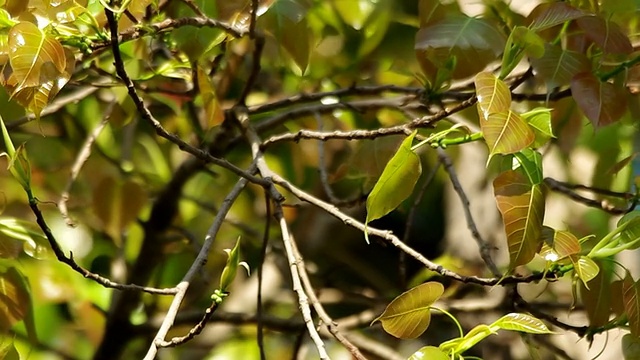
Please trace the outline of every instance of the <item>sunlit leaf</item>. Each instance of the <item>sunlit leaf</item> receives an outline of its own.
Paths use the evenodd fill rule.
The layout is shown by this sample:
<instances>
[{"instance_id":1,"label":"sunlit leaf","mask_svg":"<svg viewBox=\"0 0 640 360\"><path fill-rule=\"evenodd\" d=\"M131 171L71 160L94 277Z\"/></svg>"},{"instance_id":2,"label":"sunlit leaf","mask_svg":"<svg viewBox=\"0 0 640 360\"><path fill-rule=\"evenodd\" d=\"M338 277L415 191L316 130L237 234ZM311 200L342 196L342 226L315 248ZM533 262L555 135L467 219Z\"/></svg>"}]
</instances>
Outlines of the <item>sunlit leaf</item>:
<instances>
[{"instance_id":1,"label":"sunlit leaf","mask_svg":"<svg viewBox=\"0 0 640 360\"><path fill-rule=\"evenodd\" d=\"M521 151L514 154L515 158L517 159L520 166L523 171L527 176L529 180L532 185L536 185L541 184L543 180L542 167L542 155L537 151L527 148L526 148Z\"/></svg>"},{"instance_id":2,"label":"sunlit leaf","mask_svg":"<svg viewBox=\"0 0 640 360\"><path fill-rule=\"evenodd\" d=\"M636 337L640 337L640 284L634 281L629 272L628 271L622 283L623 293L624 307L628 318L629 326L632 335Z\"/></svg>"},{"instance_id":3,"label":"sunlit leaf","mask_svg":"<svg viewBox=\"0 0 640 360\"><path fill-rule=\"evenodd\" d=\"M51 254L49 252L50 248L46 238L38 226L34 223L15 218L0 218L0 232L3 236L0 237L0 242L4 242L10 239L17 240L24 244L22 247L28 255L38 259L48 258Z\"/></svg>"},{"instance_id":4,"label":"sunlit leaf","mask_svg":"<svg viewBox=\"0 0 640 360\"><path fill-rule=\"evenodd\" d=\"M504 111L502 112L490 114L487 120L481 120L480 124L491 155L500 154L512 154L522 150L532 144L535 139L535 134L526 122L517 114L511 111Z\"/></svg>"},{"instance_id":5,"label":"sunlit leaf","mask_svg":"<svg viewBox=\"0 0 640 360\"><path fill-rule=\"evenodd\" d=\"M439 348L447 353L453 353L460 354L470 349L478 343L490 335L496 332L490 327L484 324L480 324L471 330L462 338L458 338L447 341L440 344Z\"/></svg>"},{"instance_id":6,"label":"sunlit leaf","mask_svg":"<svg viewBox=\"0 0 640 360\"><path fill-rule=\"evenodd\" d=\"M207 128L210 128L220 124L224 119L224 115L223 110L217 97L214 85L206 72L199 66L197 70L198 80L198 84L202 98L206 120Z\"/></svg>"},{"instance_id":7,"label":"sunlit leaf","mask_svg":"<svg viewBox=\"0 0 640 360\"><path fill-rule=\"evenodd\" d=\"M4 332L8 331L14 324L23 320L28 334L31 339L36 339L35 325L33 315L33 308L30 294L31 292L27 278L14 266L0 268L0 330Z\"/></svg>"},{"instance_id":8,"label":"sunlit leaf","mask_svg":"<svg viewBox=\"0 0 640 360\"><path fill-rule=\"evenodd\" d=\"M240 262L240 238L239 236L234 247L228 251L228 257L227 262L222 272L220 279L220 290L225 293L235 278L237 273L237 269Z\"/></svg>"},{"instance_id":9,"label":"sunlit leaf","mask_svg":"<svg viewBox=\"0 0 640 360\"><path fill-rule=\"evenodd\" d=\"M559 46L547 44L544 55L536 59L531 59L531 64L536 73L539 74L546 83L547 91L551 91L557 87L570 84L572 78L579 73L589 71L590 67L590 62L584 54L563 49Z\"/></svg>"},{"instance_id":10,"label":"sunlit leaf","mask_svg":"<svg viewBox=\"0 0 640 360\"><path fill-rule=\"evenodd\" d=\"M623 336L622 341L622 350L623 356L625 360L640 360L640 338L628 333Z\"/></svg>"},{"instance_id":11,"label":"sunlit leaf","mask_svg":"<svg viewBox=\"0 0 640 360\"><path fill-rule=\"evenodd\" d=\"M579 253L581 249L578 239L571 233L567 231L559 231L545 226L542 231L542 237L544 241L544 244L540 252L540 255L547 260L554 262L558 261Z\"/></svg>"},{"instance_id":12,"label":"sunlit leaf","mask_svg":"<svg viewBox=\"0 0 640 360\"><path fill-rule=\"evenodd\" d=\"M585 15L583 11L572 6L564 2L556 2L552 3L542 4L531 12L539 14L534 18L530 28L537 31L559 25L564 23L564 22L576 19Z\"/></svg>"},{"instance_id":13,"label":"sunlit leaf","mask_svg":"<svg viewBox=\"0 0 640 360\"><path fill-rule=\"evenodd\" d=\"M587 288L589 288L589 282L596 277L600 270L599 266L590 258L585 256L581 256L574 261L574 271L578 277Z\"/></svg>"},{"instance_id":14,"label":"sunlit leaf","mask_svg":"<svg viewBox=\"0 0 640 360\"><path fill-rule=\"evenodd\" d=\"M102 222L105 230L118 244L121 238L122 231L133 221L137 218L138 214L146 202L146 194L144 189L138 183L129 180L124 182L118 181L111 177L106 177L97 185L93 195L93 210Z\"/></svg>"},{"instance_id":15,"label":"sunlit leaf","mask_svg":"<svg viewBox=\"0 0 640 360\"><path fill-rule=\"evenodd\" d=\"M380 3L367 0L340 0L331 2L340 16L345 22L356 30L361 30L369 17L374 11L376 6Z\"/></svg>"},{"instance_id":16,"label":"sunlit leaf","mask_svg":"<svg viewBox=\"0 0 640 360\"><path fill-rule=\"evenodd\" d=\"M586 34L587 38L599 46L605 53L624 54L629 54L633 52L633 47L628 37L616 23L595 15L593 16L584 16L577 19L577 24Z\"/></svg>"},{"instance_id":17,"label":"sunlit leaf","mask_svg":"<svg viewBox=\"0 0 640 360\"><path fill-rule=\"evenodd\" d=\"M511 94L509 89L504 82L491 73L487 72L481 72L476 75L474 80L476 91L476 96L478 100L478 108L481 119L487 120L491 114L510 111L509 110L511 103Z\"/></svg>"},{"instance_id":18,"label":"sunlit leaf","mask_svg":"<svg viewBox=\"0 0 640 360\"><path fill-rule=\"evenodd\" d=\"M403 293L397 297L388 305L383 313L372 322L380 321L385 331L394 336L400 338L409 339L418 337L428 328L430 321L430 306L444 294L444 288L441 283L433 282L428 282L413 288Z\"/></svg>"},{"instance_id":19,"label":"sunlit leaf","mask_svg":"<svg viewBox=\"0 0 640 360\"><path fill-rule=\"evenodd\" d=\"M589 319L589 325L592 327L597 327L602 326L608 322L611 312L611 306L612 292L610 286L610 272L604 271L604 268L603 271L599 271L595 278L592 279L589 283L589 287L587 288L584 283L581 283L580 290L581 298L585 307L586 312Z\"/></svg>"},{"instance_id":20,"label":"sunlit leaf","mask_svg":"<svg viewBox=\"0 0 640 360\"><path fill-rule=\"evenodd\" d=\"M4 360L21 360L18 352L15 347L14 343L13 338L5 334L0 334L0 357Z\"/></svg>"},{"instance_id":21,"label":"sunlit leaf","mask_svg":"<svg viewBox=\"0 0 640 360\"><path fill-rule=\"evenodd\" d=\"M415 46L420 61L426 61L431 64L422 64L427 76L431 77L432 70L425 67L431 65L439 65L427 60L429 52L439 59L438 63L444 62L447 58L456 58L456 68L452 75L454 79L472 76L484 69L486 65L495 60L504 49L505 36L490 23L482 19L457 15L459 16L449 16L439 21L431 23L427 26L420 29L416 35Z\"/></svg>"},{"instance_id":22,"label":"sunlit leaf","mask_svg":"<svg viewBox=\"0 0 640 360\"><path fill-rule=\"evenodd\" d=\"M535 108L525 113L521 114L522 118L529 123L535 134L535 141L531 146L534 148L539 148L546 144L550 139L555 137L553 132L551 115L552 109L546 108Z\"/></svg>"},{"instance_id":23,"label":"sunlit leaf","mask_svg":"<svg viewBox=\"0 0 640 360\"><path fill-rule=\"evenodd\" d=\"M542 245L541 234L545 208L543 191L541 185L531 185L526 176L516 171L506 171L498 176L494 181L494 191L498 207L504 220L510 257L510 270L517 266L526 264L531 261Z\"/></svg>"},{"instance_id":24,"label":"sunlit leaf","mask_svg":"<svg viewBox=\"0 0 640 360\"><path fill-rule=\"evenodd\" d=\"M437 347L431 346L426 346L421 348L410 356L407 360L450 360L450 358L441 350Z\"/></svg>"},{"instance_id":25,"label":"sunlit leaf","mask_svg":"<svg viewBox=\"0 0 640 360\"><path fill-rule=\"evenodd\" d=\"M367 199L366 206L367 212L366 223L382 217L395 209L412 193L416 183L420 176L422 170L419 156L411 149L413 140L417 132L414 132L403 141L396 153L389 161L385 167L378 181L369 195Z\"/></svg>"},{"instance_id":26,"label":"sunlit leaf","mask_svg":"<svg viewBox=\"0 0 640 360\"><path fill-rule=\"evenodd\" d=\"M607 82L602 82L591 73L582 73L577 75L572 79L571 84L572 95L581 110L592 123L595 128L611 124L619 120L626 111L627 107L626 102L626 97L623 89Z\"/></svg>"},{"instance_id":27,"label":"sunlit leaf","mask_svg":"<svg viewBox=\"0 0 640 360\"><path fill-rule=\"evenodd\" d=\"M552 333L542 321L530 315L521 313L509 313L496 321L489 327L493 328L496 327L500 329L515 331L533 334L548 334Z\"/></svg>"},{"instance_id":28,"label":"sunlit leaf","mask_svg":"<svg viewBox=\"0 0 640 360\"><path fill-rule=\"evenodd\" d=\"M640 211L636 210L628 213L621 217L617 224L617 227L627 224L624 229L624 230L619 233L621 243L625 244L630 243L640 238ZM636 245L628 249L636 249L640 247L640 244Z\"/></svg>"}]
</instances>

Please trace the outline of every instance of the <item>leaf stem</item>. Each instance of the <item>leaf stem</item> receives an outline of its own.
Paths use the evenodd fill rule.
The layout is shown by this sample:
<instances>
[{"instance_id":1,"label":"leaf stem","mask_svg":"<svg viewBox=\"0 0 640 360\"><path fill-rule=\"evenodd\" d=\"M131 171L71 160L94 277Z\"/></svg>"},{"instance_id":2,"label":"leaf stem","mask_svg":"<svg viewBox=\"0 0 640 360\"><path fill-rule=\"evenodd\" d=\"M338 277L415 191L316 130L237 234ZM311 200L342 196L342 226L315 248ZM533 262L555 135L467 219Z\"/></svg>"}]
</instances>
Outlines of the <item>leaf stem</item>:
<instances>
[{"instance_id":1,"label":"leaf stem","mask_svg":"<svg viewBox=\"0 0 640 360\"><path fill-rule=\"evenodd\" d=\"M458 329L460 336L460 338L464 337L464 333L460 323L459 322L452 314L445 310L437 307L433 307L432 305L431 309L439 311L449 317L456 325Z\"/></svg>"}]
</instances>

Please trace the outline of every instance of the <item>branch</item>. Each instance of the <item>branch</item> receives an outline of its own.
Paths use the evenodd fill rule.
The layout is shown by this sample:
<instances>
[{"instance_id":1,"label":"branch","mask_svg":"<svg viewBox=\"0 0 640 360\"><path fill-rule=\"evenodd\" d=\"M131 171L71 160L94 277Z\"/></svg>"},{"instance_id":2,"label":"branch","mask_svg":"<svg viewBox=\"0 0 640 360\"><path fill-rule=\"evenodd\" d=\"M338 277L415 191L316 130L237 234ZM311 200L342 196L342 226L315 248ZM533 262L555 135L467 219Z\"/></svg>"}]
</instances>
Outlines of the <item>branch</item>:
<instances>
[{"instance_id":1,"label":"branch","mask_svg":"<svg viewBox=\"0 0 640 360\"><path fill-rule=\"evenodd\" d=\"M638 200L634 194L628 193L620 193L602 189L598 189L581 185L575 185L558 181L552 178L544 178L544 183L553 191L558 192L576 201L577 202L587 206L600 209L610 214L619 215L627 213L636 207ZM587 198L575 192L576 189L587 190L598 194L622 198L628 201L633 200L629 206L623 209L617 208L605 200L600 201Z\"/></svg>"}]
</instances>

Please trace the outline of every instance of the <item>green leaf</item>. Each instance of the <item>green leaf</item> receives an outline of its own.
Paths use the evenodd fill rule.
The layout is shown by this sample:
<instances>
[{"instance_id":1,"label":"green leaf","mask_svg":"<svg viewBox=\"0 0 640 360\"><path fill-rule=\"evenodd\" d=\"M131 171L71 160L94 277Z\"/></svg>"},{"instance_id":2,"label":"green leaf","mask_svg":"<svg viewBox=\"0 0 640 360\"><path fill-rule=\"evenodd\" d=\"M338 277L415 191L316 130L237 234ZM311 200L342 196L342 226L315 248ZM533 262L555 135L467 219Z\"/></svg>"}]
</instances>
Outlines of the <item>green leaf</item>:
<instances>
[{"instance_id":1,"label":"green leaf","mask_svg":"<svg viewBox=\"0 0 640 360\"><path fill-rule=\"evenodd\" d=\"M511 31L511 32L505 46L505 50L502 59L500 78L503 79L517 66L526 53L530 58L538 58L543 56L545 50L544 46L545 42L540 36L530 29L523 26L518 26Z\"/></svg>"},{"instance_id":2,"label":"green leaf","mask_svg":"<svg viewBox=\"0 0 640 360\"><path fill-rule=\"evenodd\" d=\"M524 175L516 171L511 170L500 174L494 181L494 191L498 207L504 220L510 257L510 270L520 265L526 264L531 261L542 245L541 231L545 208L543 191L541 185L531 185Z\"/></svg>"},{"instance_id":3,"label":"green leaf","mask_svg":"<svg viewBox=\"0 0 640 360\"><path fill-rule=\"evenodd\" d=\"M119 245L122 233L130 223L134 221L145 204L147 197L145 189L139 184L131 180L121 181L117 180L109 176L107 176L102 179L94 190L93 195L93 209L95 213L102 222L105 232Z\"/></svg>"},{"instance_id":4,"label":"green leaf","mask_svg":"<svg viewBox=\"0 0 640 360\"><path fill-rule=\"evenodd\" d=\"M576 274L585 286L585 287L589 288L587 283L596 277L600 270L599 266L591 258L584 256L580 256L574 263L574 270Z\"/></svg>"},{"instance_id":5,"label":"green leaf","mask_svg":"<svg viewBox=\"0 0 640 360\"><path fill-rule=\"evenodd\" d=\"M511 313L504 316L490 325L491 329L496 328L533 334L549 334L553 333L542 321L530 315L521 313Z\"/></svg>"},{"instance_id":6,"label":"green leaf","mask_svg":"<svg viewBox=\"0 0 640 360\"><path fill-rule=\"evenodd\" d=\"M237 269L240 262L240 238L239 236L233 249L227 251L228 257L227 262L222 272L220 279L220 290L225 293L235 278L237 274Z\"/></svg>"},{"instance_id":7,"label":"green leaf","mask_svg":"<svg viewBox=\"0 0 640 360\"><path fill-rule=\"evenodd\" d=\"M447 353L460 354L465 352L490 335L495 333L492 328L486 325L482 324L475 327L471 330L462 338L458 338L447 341L440 344L439 348L443 351Z\"/></svg>"},{"instance_id":8,"label":"green leaf","mask_svg":"<svg viewBox=\"0 0 640 360\"><path fill-rule=\"evenodd\" d=\"M26 254L37 259L45 259L51 257L49 245L47 239L37 225L31 222L14 218L0 218L0 233L4 236L0 237L0 242L4 242L8 240L7 238L20 241L19 242L25 245L24 250Z\"/></svg>"},{"instance_id":9,"label":"green leaf","mask_svg":"<svg viewBox=\"0 0 640 360\"><path fill-rule=\"evenodd\" d=\"M534 148L539 148L546 144L551 138L555 138L553 131L552 117L551 114L552 109L538 107L540 108L535 108L525 113L521 114L522 118L529 123L535 134L535 140L531 146Z\"/></svg>"},{"instance_id":10,"label":"green leaf","mask_svg":"<svg viewBox=\"0 0 640 360\"><path fill-rule=\"evenodd\" d=\"M621 243L625 244L633 242L640 238L640 211L636 210L626 214L620 218L617 224L617 228L625 224L626 224L623 231L619 233ZM640 248L640 242L637 245L630 248L631 249L635 249Z\"/></svg>"},{"instance_id":11,"label":"green leaf","mask_svg":"<svg viewBox=\"0 0 640 360\"><path fill-rule=\"evenodd\" d=\"M430 322L430 306L441 297L444 292L444 288L441 283L433 282L427 282L411 289L403 293L394 299L380 316L373 320L372 324L379 321L386 332L396 337L406 339L418 338L428 327Z\"/></svg>"},{"instance_id":12,"label":"green leaf","mask_svg":"<svg viewBox=\"0 0 640 360\"><path fill-rule=\"evenodd\" d=\"M6 332L16 323L23 320L30 339L33 340L37 338L35 328L31 295L31 291L27 279L16 267L11 266L0 268L0 331Z\"/></svg>"},{"instance_id":13,"label":"green leaf","mask_svg":"<svg viewBox=\"0 0 640 360\"><path fill-rule=\"evenodd\" d=\"M611 271L606 271L603 268L589 283L588 289L585 284L581 282L580 289L581 298L585 308L589 321L590 327L599 327L608 323L611 312L611 305L612 293L610 280L611 276Z\"/></svg>"},{"instance_id":14,"label":"green leaf","mask_svg":"<svg viewBox=\"0 0 640 360\"><path fill-rule=\"evenodd\" d=\"M565 22L579 18L585 15L583 11L572 6L564 2L554 2L556 3L542 4L532 11L532 13L537 13L530 27L533 30L537 31L545 29L565 23Z\"/></svg>"},{"instance_id":15,"label":"green leaf","mask_svg":"<svg viewBox=\"0 0 640 360\"><path fill-rule=\"evenodd\" d=\"M197 67L198 85L202 99L206 120L207 130L222 123L224 119L224 113L216 94L215 88L208 74L199 66Z\"/></svg>"},{"instance_id":16,"label":"green leaf","mask_svg":"<svg viewBox=\"0 0 640 360\"><path fill-rule=\"evenodd\" d=\"M8 164L8 168L13 177L16 179L27 193L31 193L31 168L30 163L26 155L26 150L23 145L20 145L17 150L15 148L1 116L0 118L0 126L2 130L3 138L7 152L0 154L0 156L7 156L9 160Z\"/></svg>"},{"instance_id":17,"label":"green leaf","mask_svg":"<svg viewBox=\"0 0 640 360\"><path fill-rule=\"evenodd\" d=\"M512 154L518 152L531 145L535 139L535 134L526 122L517 114L509 110L507 111L490 114L487 120L481 120L480 122L483 134L489 148L491 158L494 154Z\"/></svg>"},{"instance_id":18,"label":"green leaf","mask_svg":"<svg viewBox=\"0 0 640 360\"><path fill-rule=\"evenodd\" d=\"M622 341L622 350L623 356L625 360L640 360L640 338L628 333L623 336Z\"/></svg>"},{"instance_id":19,"label":"green leaf","mask_svg":"<svg viewBox=\"0 0 640 360\"><path fill-rule=\"evenodd\" d=\"M538 185L543 182L542 163L542 155L537 151L527 148L519 152L514 154L518 162L521 166L520 167L527 176L532 186L533 185Z\"/></svg>"},{"instance_id":20,"label":"green leaf","mask_svg":"<svg viewBox=\"0 0 640 360\"><path fill-rule=\"evenodd\" d=\"M274 36L280 46L285 49L299 68L301 73L304 73L308 65L311 49L311 38L312 32L310 32L306 14L309 8L309 4L305 1L297 0L276 0L271 5L266 13L260 17L264 28L267 32Z\"/></svg>"},{"instance_id":21,"label":"green leaf","mask_svg":"<svg viewBox=\"0 0 640 360\"><path fill-rule=\"evenodd\" d=\"M542 238L544 243L539 253L546 261L556 262L567 258L573 255L578 254L581 250L579 240L571 233L567 231L560 231L544 226L542 232Z\"/></svg>"},{"instance_id":22,"label":"green leaf","mask_svg":"<svg viewBox=\"0 0 640 360\"><path fill-rule=\"evenodd\" d=\"M339 1L335 1L331 2L344 22L356 30L361 30L365 25L370 15L374 12L375 8L379 3L366 0L343 0Z\"/></svg>"},{"instance_id":23,"label":"green leaf","mask_svg":"<svg viewBox=\"0 0 640 360\"><path fill-rule=\"evenodd\" d=\"M492 114L504 112L508 112L511 104L511 94L507 85L501 80L491 73L487 72L481 72L475 76L474 81L478 103L478 111L480 115L480 119L486 121Z\"/></svg>"},{"instance_id":24,"label":"green leaf","mask_svg":"<svg viewBox=\"0 0 640 360\"><path fill-rule=\"evenodd\" d=\"M571 80L576 74L589 71L591 67L589 60L585 55L577 52L562 49L560 46L547 44L544 55L537 59L531 59L531 64L536 73L546 82L547 93L558 87L570 84Z\"/></svg>"},{"instance_id":25,"label":"green leaf","mask_svg":"<svg viewBox=\"0 0 640 360\"><path fill-rule=\"evenodd\" d=\"M4 360L20 360L20 356L18 352L15 347L14 342L12 338L6 334L0 334L0 357Z\"/></svg>"},{"instance_id":26,"label":"green leaf","mask_svg":"<svg viewBox=\"0 0 640 360\"><path fill-rule=\"evenodd\" d=\"M415 48L420 63L425 74L429 79L437 71L438 65L452 58L456 58L456 68L452 75L454 79L469 77L474 75L481 71L502 53L505 43L505 36L494 27L492 23L482 19L460 15L448 16L439 21L431 23L419 30L415 39Z\"/></svg>"},{"instance_id":27,"label":"green leaf","mask_svg":"<svg viewBox=\"0 0 640 360\"><path fill-rule=\"evenodd\" d=\"M415 131L403 141L396 153L386 165L378 181L369 195L367 199L366 206L367 212L366 223L382 217L397 208L404 200L410 196L421 174L421 165L419 156L410 148L417 131Z\"/></svg>"},{"instance_id":28,"label":"green leaf","mask_svg":"<svg viewBox=\"0 0 640 360\"><path fill-rule=\"evenodd\" d=\"M632 335L636 337L640 337L640 284L634 281L628 270L622 284L623 292L624 307L628 318L629 326Z\"/></svg>"},{"instance_id":29,"label":"green leaf","mask_svg":"<svg viewBox=\"0 0 640 360\"><path fill-rule=\"evenodd\" d=\"M595 128L608 125L616 122L623 116L627 109L627 104L624 89L607 82L602 82L591 73L584 73L576 75L572 80L571 83L572 96L581 110L591 122Z\"/></svg>"},{"instance_id":30,"label":"green leaf","mask_svg":"<svg viewBox=\"0 0 640 360\"><path fill-rule=\"evenodd\" d=\"M437 347L431 346L426 346L421 348L410 356L407 360L450 360L450 358L441 350Z\"/></svg>"}]
</instances>

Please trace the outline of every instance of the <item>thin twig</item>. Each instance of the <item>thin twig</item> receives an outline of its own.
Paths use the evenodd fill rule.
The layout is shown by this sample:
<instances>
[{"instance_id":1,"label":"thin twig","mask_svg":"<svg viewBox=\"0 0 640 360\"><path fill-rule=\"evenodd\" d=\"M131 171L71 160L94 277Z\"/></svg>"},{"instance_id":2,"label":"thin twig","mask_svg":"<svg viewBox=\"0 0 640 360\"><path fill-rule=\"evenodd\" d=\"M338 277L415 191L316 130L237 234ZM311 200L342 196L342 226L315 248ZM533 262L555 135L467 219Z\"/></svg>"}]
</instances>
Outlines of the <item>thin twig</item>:
<instances>
[{"instance_id":1,"label":"thin twig","mask_svg":"<svg viewBox=\"0 0 640 360\"><path fill-rule=\"evenodd\" d=\"M258 271L258 275L257 310L256 308L257 322L257 343L259 350L261 360L266 360L266 355L264 349L264 327L262 295L263 275L263 269L266 258L268 246L269 235L271 224L271 205L270 198L267 192L264 192L265 200L265 227L263 235Z\"/></svg>"},{"instance_id":2,"label":"thin twig","mask_svg":"<svg viewBox=\"0 0 640 360\"><path fill-rule=\"evenodd\" d=\"M220 304L214 300L210 306L206 310L199 322L193 327L189 331L186 335L172 338L170 341L161 343L162 347L175 347L179 345L183 344L191 340L201 333Z\"/></svg>"},{"instance_id":3,"label":"thin twig","mask_svg":"<svg viewBox=\"0 0 640 360\"><path fill-rule=\"evenodd\" d=\"M573 185L558 181L552 178L545 178L544 181L548 188L553 191L558 192L576 201L577 202L587 206L600 209L610 214L619 215L627 213L635 208L637 200L634 195L627 193L618 193L606 190L600 189L596 192L594 188L587 187L582 185ZM601 201L587 198L573 191L575 189L583 189L602 194L606 192L608 196L613 196L623 198L627 200L634 199L626 208L618 208L606 201Z\"/></svg>"},{"instance_id":4,"label":"thin twig","mask_svg":"<svg viewBox=\"0 0 640 360\"><path fill-rule=\"evenodd\" d=\"M337 198L334 193L329 183L329 178L326 166L325 159L325 146L323 141L318 141L318 169L320 176L320 181L325 192L330 201L335 204L341 201L341 199ZM323 120L320 114L316 113L315 116L318 126L318 131L321 132L323 131Z\"/></svg>"},{"instance_id":5,"label":"thin twig","mask_svg":"<svg viewBox=\"0 0 640 360\"><path fill-rule=\"evenodd\" d=\"M58 203L58 208L63 217L66 221L67 225L71 226L75 226L69 215L67 205L71 188L78 176L82 168L88 159L91 153L91 149L93 144L108 122L111 113L116 102L111 102L105 111L105 115L101 121L101 122L96 125L93 130L86 138L72 166L70 176L61 194L61 197Z\"/></svg>"},{"instance_id":6,"label":"thin twig","mask_svg":"<svg viewBox=\"0 0 640 360\"><path fill-rule=\"evenodd\" d=\"M448 174L454 189L461 201L464 212L467 225L473 237L477 242L480 252L481 257L493 275L499 278L503 275L499 270L491 257L491 251L493 248L482 236L479 231L471 213L470 202L459 181L452 163L451 159L443 149L437 148L438 156L445 169Z\"/></svg>"}]
</instances>

